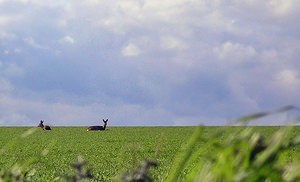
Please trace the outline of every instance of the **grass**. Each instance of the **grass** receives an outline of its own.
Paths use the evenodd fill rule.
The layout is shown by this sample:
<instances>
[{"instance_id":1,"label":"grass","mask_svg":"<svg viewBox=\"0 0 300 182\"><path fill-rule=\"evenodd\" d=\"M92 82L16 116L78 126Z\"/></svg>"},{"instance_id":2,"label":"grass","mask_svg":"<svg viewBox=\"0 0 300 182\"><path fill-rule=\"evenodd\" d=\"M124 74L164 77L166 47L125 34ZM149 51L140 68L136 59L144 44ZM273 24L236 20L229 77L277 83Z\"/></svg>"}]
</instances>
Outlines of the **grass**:
<instances>
[{"instance_id":1,"label":"grass","mask_svg":"<svg viewBox=\"0 0 300 182\"><path fill-rule=\"evenodd\" d=\"M39 128L31 129L27 127L0 127L0 146L2 146L0 153L0 166L4 169L11 169L17 162L21 165L25 163L30 163L30 169L34 169L33 181L38 181L42 179L46 181L61 180L59 177L74 173L74 171L70 164L76 161L77 157L80 156L87 162L87 167L91 169L94 177L95 181L111 181L124 172L124 171L132 169L139 165L141 160L148 159L156 159L158 165L155 169L149 170L154 181L168 181L189 179L189 174L196 173L194 169L204 168L200 165L203 158L204 154L216 151L214 147L214 143L225 143L233 134L237 134L243 131L246 127L235 127L225 126L223 127L202 127L198 132L194 132L196 127L108 127L108 130L97 132L86 132L86 127L53 127L53 131L44 131ZM280 156L280 162L300 161L300 147L291 147ZM250 127L253 131L261 133L266 137L269 137L281 127ZM292 139L300 135L300 127L295 127L293 131L289 133L288 138ZM210 146L209 141L213 141Z\"/></svg>"},{"instance_id":2,"label":"grass","mask_svg":"<svg viewBox=\"0 0 300 182\"><path fill-rule=\"evenodd\" d=\"M36 161L32 164L32 168L36 169L35 177L51 180L58 176L65 174L72 173L72 169L69 164L76 160L79 154L88 162L88 166L92 168L94 174L98 180L102 179L109 180L118 175L121 170L131 168L144 158L155 158L156 148L159 147L161 157L157 158L161 162L170 165L172 159L184 141L188 139L189 135L193 129L192 127L151 127L147 128L143 127L112 127L105 131L99 132L86 132L86 128L80 127L54 127L52 131L43 131L39 129L32 134L24 138L19 136L30 128L16 128L2 127L0 130L0 144L6 150L1 154L0 163L4 168L8 168L17 162L25 162L29 159L33 159ZM166 170L162 165L158 171L157 177Z\"/></svg>"}]
</instances>

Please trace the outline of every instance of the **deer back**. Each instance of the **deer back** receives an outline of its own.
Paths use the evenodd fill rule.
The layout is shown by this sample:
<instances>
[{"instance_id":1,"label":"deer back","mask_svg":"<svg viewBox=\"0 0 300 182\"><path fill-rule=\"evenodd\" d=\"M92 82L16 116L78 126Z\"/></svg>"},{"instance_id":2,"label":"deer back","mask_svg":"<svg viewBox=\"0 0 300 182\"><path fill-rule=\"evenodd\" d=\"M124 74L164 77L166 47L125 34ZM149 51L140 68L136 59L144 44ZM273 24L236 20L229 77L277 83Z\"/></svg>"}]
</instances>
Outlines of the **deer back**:
<instances>
[{"instance_id":1,"label":"deer back","mask_svg":"<svg viewBox=\"0 0 300 182\"><path fill-rule=\"evenodd\" d=\"M46 130L51 130L51 127L47 125L45 125L43 129Z\"/></svg>"},{"instance_id":2,"label":"deer back","mask_svg":"<svg viewBox=\"0 0 300 182\"><path fill-rule=\"evenodd\" d=\"M98 130L102 130L106 129L102 126L91 126L87 128L87 131L94 131Z\"/></svg>"}]
</instances>

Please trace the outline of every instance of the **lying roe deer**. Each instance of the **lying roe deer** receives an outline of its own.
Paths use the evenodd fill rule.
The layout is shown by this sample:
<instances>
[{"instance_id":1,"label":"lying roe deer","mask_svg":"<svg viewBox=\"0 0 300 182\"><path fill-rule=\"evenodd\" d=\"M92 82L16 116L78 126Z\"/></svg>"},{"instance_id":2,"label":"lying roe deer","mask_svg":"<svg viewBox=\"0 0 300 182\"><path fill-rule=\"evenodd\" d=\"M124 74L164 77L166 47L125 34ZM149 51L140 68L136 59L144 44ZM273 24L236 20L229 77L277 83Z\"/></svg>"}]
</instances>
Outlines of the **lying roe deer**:
<instances>
[{"instance_id":1,"label":"lying roe deer","mask_svg":"<svg viewBox=\"0 0 300 182\"><path fill-rule=\"evenodd\" d=\"M45 121L41 120L38 126L39 127L40 127L44 130L51 130L51 127L47 125L44 125L43 122Z\"/></svg>"},{"instance_id":2,"label":"lying roe deer","mask_svg":"<svg viewBox=\"0 0 300 182\"><path fill-rule=\"evenodd\" d=\"M105 130L107 125L108 119L104 120L103 118L103 121L104 125L102 126L89 126L87 129L87 131L92 131Z\"/></svg>"}]
</instances>

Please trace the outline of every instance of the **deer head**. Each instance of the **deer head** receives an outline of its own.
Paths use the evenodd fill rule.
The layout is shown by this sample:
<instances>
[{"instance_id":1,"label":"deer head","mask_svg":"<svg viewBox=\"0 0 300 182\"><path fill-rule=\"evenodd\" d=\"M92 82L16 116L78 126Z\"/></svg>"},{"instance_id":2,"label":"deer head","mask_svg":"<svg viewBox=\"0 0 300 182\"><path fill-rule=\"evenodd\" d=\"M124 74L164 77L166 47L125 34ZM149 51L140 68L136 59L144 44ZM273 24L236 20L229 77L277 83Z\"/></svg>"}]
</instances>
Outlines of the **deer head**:
<instances>
[{"instance_id":1,"label":"deer head","mask_svg":"<svg viewBox=\"0 0 300 182\"><path fill-rule=\"evenodd\" d=\"M103 122L104 124L103 128L105 131L105 129L107 125L108 119L104 120L103 118Z\"/></svg>"},{"instance_id":2,"label":"deer head","mask_svg":"<svg viewBox=\"0 0 300 182\"><path fill-rule=\"evenodd\" d=\"M38 126L39 127L40 127L44 130L51 130L51 127L47 125L42 124L45 122L42 120L41 120Z\"/></svg>"},{"instance_id":3,"label":"deer head","mask_svg":"<svg viewBox=\"0 0 300 182\"><path fill-rule=\"evenodd\" d=\"M45 121L41 120L38 126L39 127L43 128L44 127L43 122Z\"/></svg>"},{"instance_id":4,"label":"deer head","mask_svg":"<svg viewBox=\"0 0 300 182\"><path fill-rule=\"evenodd\" d=\"M107 124L108 120L108 119L105 120L103 119L104 124Z\"/></svg>"}]
</instances>

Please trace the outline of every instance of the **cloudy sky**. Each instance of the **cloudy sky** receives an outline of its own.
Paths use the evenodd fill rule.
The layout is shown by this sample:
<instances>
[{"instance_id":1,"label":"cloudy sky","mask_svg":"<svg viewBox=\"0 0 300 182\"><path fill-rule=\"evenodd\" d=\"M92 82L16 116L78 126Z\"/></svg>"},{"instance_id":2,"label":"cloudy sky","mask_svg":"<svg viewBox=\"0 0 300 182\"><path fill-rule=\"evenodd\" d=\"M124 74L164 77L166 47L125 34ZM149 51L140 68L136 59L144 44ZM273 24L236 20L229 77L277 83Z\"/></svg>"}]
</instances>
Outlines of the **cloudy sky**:
<instances>
[{"instance_id":1,"label":"cloudy sky","mask_svg":"<svg viewBox=\"0 0 300 182\"><path fill-rule=\"evenodd\" d=\"M104 118L110 118L110 124L115 126L191 125L201 124L210 125L222 125L233 119L253 112L269 110L291 104L297 106L300 102L300 23L300 3L296 0L246 0L242 1L230 0L116 0L112 1L100 0L0 0L0 125L36 125L42 119L49 125L87 125L99 123Z\"/></svg>"}]
</instances>

